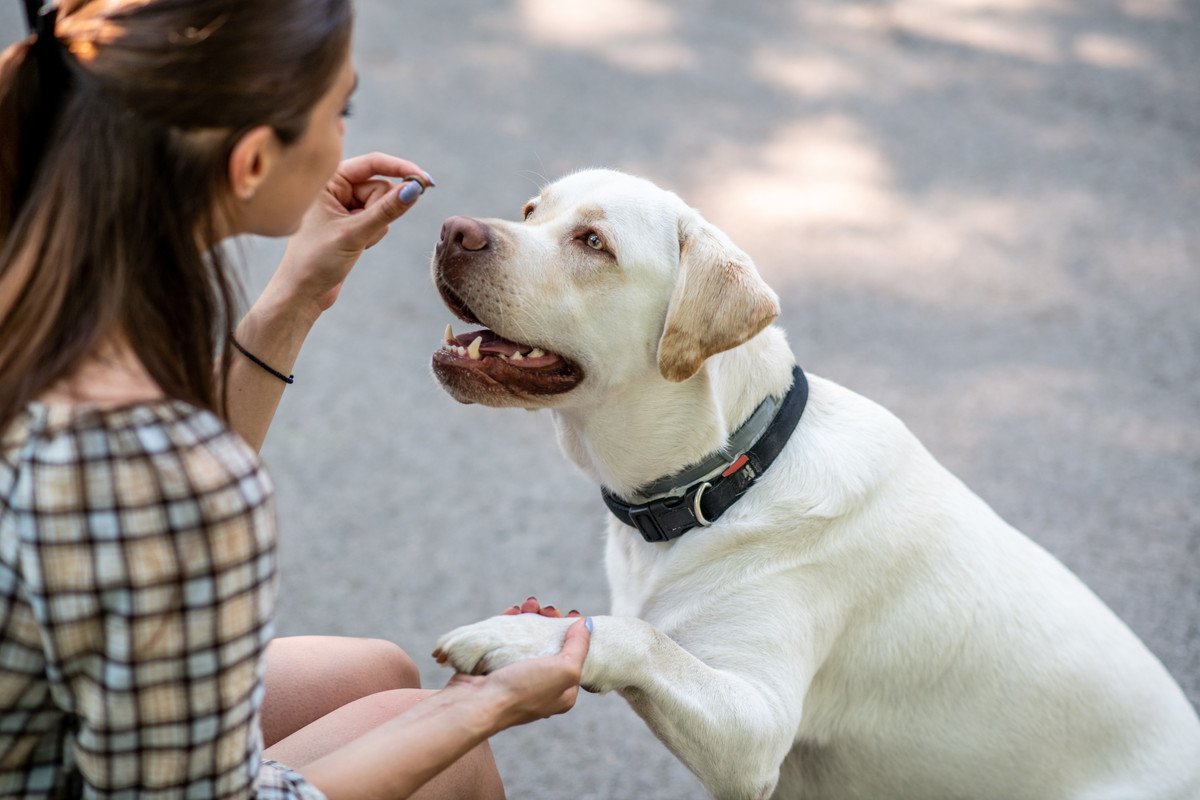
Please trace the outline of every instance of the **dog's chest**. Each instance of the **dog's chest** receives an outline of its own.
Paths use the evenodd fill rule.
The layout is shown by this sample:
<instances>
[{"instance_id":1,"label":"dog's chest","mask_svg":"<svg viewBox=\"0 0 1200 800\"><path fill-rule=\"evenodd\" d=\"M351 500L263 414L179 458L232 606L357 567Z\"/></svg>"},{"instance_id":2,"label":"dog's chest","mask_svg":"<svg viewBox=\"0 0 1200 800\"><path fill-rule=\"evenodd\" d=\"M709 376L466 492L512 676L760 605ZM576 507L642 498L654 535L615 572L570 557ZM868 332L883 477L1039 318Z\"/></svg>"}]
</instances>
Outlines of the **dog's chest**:
<instances>
[{"instance_id":1,"label":"dog's chest","mask_svg":"<svg viewBox=\"0 0 1200 800\"><path fill-rule=\"evenodd\" d=\"M710 596L713 588L711 584L714 562L719 560L697 541L691 542L680 540L668 545L647 543L635 532L614 520L610 528L606 564L611 596L611 613L616 616L630 616L646 620L666 634L689 616L696 603ZM687 535L703 536L706 531Z\"/></svg>"},{"instance_id":2,"label":"dog's chest","mask_svg":"<svg viewBox=\"0 0 1200 800\"><path fill-rule=\"evenodd\" d=\"M654 546L641 541L636 537L617 527L620 523L613 522L610 528L606 564L612 602L611 613L617 616L629 616L643 618L646 608L654 603L658 588L661 584L663 567L661 554L654 551Z\"/></svg>"}]
</instances>

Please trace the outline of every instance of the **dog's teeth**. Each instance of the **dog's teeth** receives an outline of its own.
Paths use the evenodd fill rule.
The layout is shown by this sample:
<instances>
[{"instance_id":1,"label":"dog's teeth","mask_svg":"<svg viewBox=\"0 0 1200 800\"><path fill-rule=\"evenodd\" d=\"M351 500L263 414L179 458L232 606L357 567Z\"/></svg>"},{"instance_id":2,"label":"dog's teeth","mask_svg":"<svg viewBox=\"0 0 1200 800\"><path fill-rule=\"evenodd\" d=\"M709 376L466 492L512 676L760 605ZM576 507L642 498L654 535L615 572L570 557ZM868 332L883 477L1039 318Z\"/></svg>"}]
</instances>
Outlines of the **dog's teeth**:
<instances>
[{"instance_id":1,"label":"dog's teeth","mask_svg":"<svg viewBox=\"0 0 1200 800\"><path fill-rule=\"evenodd\" d=\"M482 336L477 336L467 348L467 355L473 360L481 360L480 348L482 341Z\"/></svg>"},{"instance_id":2,"label":"dog's teeth","mask_svg":"<svg viewBox=\"0 0 1200 800\"><path fill-rule=\"evenodd\" d=\"M447 324L444 335L444 342L451 342L455 341L455 337L451 325Z\"/></svg>"},{"instance_id":3,"label":"dog's teeth","mask_svg":"<svg viewBox=\"0 0 1200 800\"><path fill-rule=\"evenodd\" d=\"M524 356L518 351L517 351L511 356L511 360L516 361L523 360Z\"/></svg>"},{"instance_id":4,"label":"dog's teeth","mask_svg":"<svg viewBox=\"0 0 1200 800\"><path fill-rule=\"evenodd\" d=\"M453 348L459 356L465 356L467 351L463 346L457 346Z\"/></svg>"},{"instance_id":5,"label":"dog's teeth","mask_svg":"<svg viewBox=\"0 0 1200 800\"><path fill-rule=\"evenodd\" d=\"M540 357L546 354L539 348L535 348L529 353L529 357L534 358Z\"/></svg>"}]
</instances>

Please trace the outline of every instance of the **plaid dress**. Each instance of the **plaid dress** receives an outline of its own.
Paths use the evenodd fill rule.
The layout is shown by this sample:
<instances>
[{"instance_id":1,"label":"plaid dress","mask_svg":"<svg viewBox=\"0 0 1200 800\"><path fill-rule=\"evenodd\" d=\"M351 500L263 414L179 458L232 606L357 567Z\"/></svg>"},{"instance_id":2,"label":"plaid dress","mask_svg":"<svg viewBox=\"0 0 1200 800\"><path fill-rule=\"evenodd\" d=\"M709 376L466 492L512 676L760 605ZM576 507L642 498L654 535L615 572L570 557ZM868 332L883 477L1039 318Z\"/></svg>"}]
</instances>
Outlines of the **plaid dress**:
<instances>
[{"instance_id":1,"label":"plaid dress","mask_svg":"<svg viewBox=\"0 0 1200 800\"><path fill-rule=\"evenodd\" d=\"M31 404L0 437L0 798L114 797L133 798L323 798L295 772L261 759L262 654L271 636L276 589L276 536L271 483L254 451L210 413L177 401L163 400L110 409Z\"/></svg>"}]
</instances>

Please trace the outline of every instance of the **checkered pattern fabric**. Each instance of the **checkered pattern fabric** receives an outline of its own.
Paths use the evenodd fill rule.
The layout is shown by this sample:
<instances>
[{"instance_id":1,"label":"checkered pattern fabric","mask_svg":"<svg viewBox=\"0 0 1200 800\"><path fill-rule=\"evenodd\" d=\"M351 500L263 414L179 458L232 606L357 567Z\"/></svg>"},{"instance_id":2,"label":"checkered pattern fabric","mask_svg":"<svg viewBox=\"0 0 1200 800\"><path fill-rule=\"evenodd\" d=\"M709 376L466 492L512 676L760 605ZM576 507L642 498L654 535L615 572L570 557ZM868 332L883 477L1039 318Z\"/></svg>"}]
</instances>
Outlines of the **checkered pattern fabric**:
<instances>
[{"instance_id":1,"label":"checkered pattern fabric","mask_svg":"<svg viewBox=\"0 0 1200 800\"><path fill-rule=\"evenodd\" d=\"M262 699L262 654L271 636L276 587L275 526L271 484L254 451L210 413L179 402L167 400L105 410L33 404L14 421L0 441L0 798L114 797L137 798L322 798L302 777L273 762L262 762L258 713Z\"/></svg>"}]
</instances>

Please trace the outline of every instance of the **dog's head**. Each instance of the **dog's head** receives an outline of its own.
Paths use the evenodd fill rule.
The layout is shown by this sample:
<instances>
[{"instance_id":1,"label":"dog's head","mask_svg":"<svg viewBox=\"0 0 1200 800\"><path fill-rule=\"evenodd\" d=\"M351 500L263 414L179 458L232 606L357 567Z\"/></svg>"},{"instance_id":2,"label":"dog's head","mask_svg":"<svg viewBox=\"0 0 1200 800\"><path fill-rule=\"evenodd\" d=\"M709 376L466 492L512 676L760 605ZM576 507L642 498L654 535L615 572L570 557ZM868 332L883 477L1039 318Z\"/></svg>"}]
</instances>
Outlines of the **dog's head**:
<instances>
[{"instance_id":1,"label":"dog's head","mask_svg":"<svg viewBox=\"0 0 1200 800\"><path fill-rule=\"evenodd\" d=\"M568 176L550 185L525 205L523 222L455 217L446 220L432 263L433 278L447 306L459 319L488 328L448 337L433 358L433 371L446 390L460 402L531 408L562 406L582 393L601 392L643 375L680 383L696 375L708 357L746 342L779 315L778 298L758 275L750 259L723 234L673 194L645 180L611 170L588 170Z\"/></svg>"}]
</instances>

